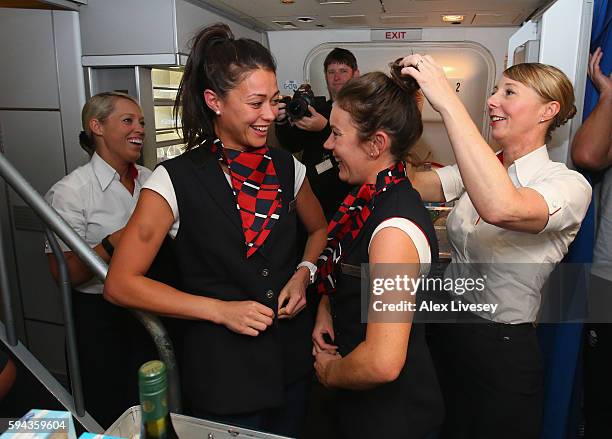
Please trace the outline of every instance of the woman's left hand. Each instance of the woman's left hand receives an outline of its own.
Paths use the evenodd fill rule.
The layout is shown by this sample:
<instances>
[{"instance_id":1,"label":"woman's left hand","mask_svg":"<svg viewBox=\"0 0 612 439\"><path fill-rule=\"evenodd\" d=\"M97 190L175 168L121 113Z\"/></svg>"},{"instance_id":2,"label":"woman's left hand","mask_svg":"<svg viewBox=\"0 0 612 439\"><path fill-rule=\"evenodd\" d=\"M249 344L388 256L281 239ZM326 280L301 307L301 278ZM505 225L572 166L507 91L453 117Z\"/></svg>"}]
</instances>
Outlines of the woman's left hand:
<instances>
[{"instance_id":1,"label":"woman's left hand","mask_svg":"<svg viewBox=\"0 0 612 439\"><path fill-rule=\"evenodd\" d=\"M434 109L439 112L449 104L458 99L456 93L450 85L442 67L435 62L430 55L413 54L402 59L399 64L404 66L401 71L402 74L412 76L419 84L423 93Z\"/></svg>"},{"instance_id":2,"label":"woman's left hand","mask_svg":"<svg viewBox=\"0 0 612 439\"><path fill-rule=\"evenodd\" d=\"M318 379L321 384L327 387L331 386L330 385L329 378L329 373L330 367L332 362L339 360L343 357L338 353L333 354L327 351L322 351L316 354L314 367Z\"/></svg>"},{"instance_id":3,"label":"woman's left hand","mask_svg":"<svg viewBox=\"0 0 612 439\"><path fill-rule=\"evenodd\" d=\"M603 51L599 46L592 55L589 56L588 75L599 92L601 96L608 96L612 95L612 72L608 77L603 73L600 67L600 63L603 57Z\"/></svg>"},{"instance_id":4,"label":"woman's left hand","mask_svg":"<svg viewBox=\"0 0 612 439\"><path fill-rule=\"evenodd\" d=\"M306 288L308 280L307 276L304 280L302 270L298 270L287 283L281 291L278 300L278 306L277 315L279 319L287 319L295 317L298 313L302 311L306 305Z\"/></svg>"}]
</instances>

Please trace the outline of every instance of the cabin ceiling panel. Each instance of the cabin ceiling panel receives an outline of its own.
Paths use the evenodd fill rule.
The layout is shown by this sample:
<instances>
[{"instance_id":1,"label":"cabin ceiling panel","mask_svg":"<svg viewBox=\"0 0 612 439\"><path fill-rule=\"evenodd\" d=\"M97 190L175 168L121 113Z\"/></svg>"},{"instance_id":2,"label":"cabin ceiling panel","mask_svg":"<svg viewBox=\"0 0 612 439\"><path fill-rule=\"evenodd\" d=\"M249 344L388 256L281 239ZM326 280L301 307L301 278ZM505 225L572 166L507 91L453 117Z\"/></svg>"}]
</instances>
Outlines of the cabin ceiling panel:
<instances>
[{"instance_id":1,"label":"cabin ceiling panel","mask_svg":"<svg viewBox=\"0 0 612 439\"><path fill-rule=\"evenodd\" d=\"M291 16L334 15L346 15L361 14L365 15L378 14L382 12L382 8L378 0L354 0L349 4L335 4L321 5L318 0L296 0L291 4L282 4L280 0L217 0L210 3L219 3L253 17L269 17L273 15Z\"/></svg>"},{"instance_id":2,"label":"cabin ceiling panel","mask_svg":"<svg viewBox=\"0 0 612 439\"><path fill-rule=\"evenodd\" d=\"M458 26L462 27L477 26L518 26L535 11L554 2L555 0L379 0L351 0L350 4L321 4L321 0L295 0L289 4L284 4L279 0L187 0L210 5L233 16L259 23L264 30L279 30L287 28L275 22L282 21L284 26L300 30L309 30L321 28L339 29L350 28L391 28L400 26L417 27ZM443 23L441 16L445 14L463 15L466 19L460 24ZM315 19L310 22L299 21L303 16Z\"/></svg>"},{"instance_id":3,"label":"cabin ceiling panel","mask_svg":"<svg viewBox=\"0 0 612 439\"><path fill-rule=\"evenodd\" d=\"M496 26L510 22L510 23L514 23L516 19L522 15L522 14L515 11L510 11L507 13L476 13L472 19L471 24L477 26Z\"/></svg>"},{"instance_id":4,"label":"cabin ceiling panel","mask_svg":"<svg viewBox=\"0 0 612 439\"><path fill-rule=\"evenodd\" d=\"M385 14L381 14L378 19L383 23L390 25L423 25L427 23L428 17L426 14L418 14L420 15L401 13L389 13Z\"/></svg>"},{"instance_id":5,"label":"cabin ceiling panel","mask_svg":"<svg viewBox=\"0 0 612 439\"><path fill-rule=\"evenodd\" d=\"M469 9L475 9L490 8L502 11L508 9L524 8L535 9L548 2L540 0L490 0L486 1L480 0L383 0L386 9L398 7L409 8L428 8L432 7L439 8L439 7L451 9L458 7Z\"/></svg>"}]
</instances>

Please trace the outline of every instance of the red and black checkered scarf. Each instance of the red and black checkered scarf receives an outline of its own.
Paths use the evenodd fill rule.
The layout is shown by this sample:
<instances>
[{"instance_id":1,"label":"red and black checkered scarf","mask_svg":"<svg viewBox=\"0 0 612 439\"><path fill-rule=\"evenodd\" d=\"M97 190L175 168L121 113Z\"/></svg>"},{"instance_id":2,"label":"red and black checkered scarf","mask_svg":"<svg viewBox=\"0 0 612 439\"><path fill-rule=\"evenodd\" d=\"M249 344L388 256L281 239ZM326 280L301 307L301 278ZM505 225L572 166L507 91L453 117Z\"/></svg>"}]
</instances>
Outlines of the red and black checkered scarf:
<instances>
[{"instance_id":1,"label":"red and black checkered scarf","mask_svg":"<svg viewBox=\"0 0 612 439\"><path fill-rule=\"evenodd\" d=\"M398 162L389 168L382 171L377 175L376 184L366 184L352 190L344 200L328 226L328 244L318 260L317 291L322 294L329 294L334 292L336 288L336 269L342 258L343 250L347 249L358 235L373 210L376 196L397 184L407 179L405 172L405 166L403 162Z\"/></svg>"},{"instance_id":2,"label":"red and black checkered scarf","mask_svg":"<svg viewBox=\"0 0 612 439\"><path fill-rule=\"evenodd\" d=\"M254 148L247 151L241 151L225 148L220 139L216 138L211 144L210 148L220 161L227 165L231 177L232 189L240 215L245 241L247 258L253 255L263 244L280 216L282 205L281 188L268 147Z\"/></svg>"}]
</instances>

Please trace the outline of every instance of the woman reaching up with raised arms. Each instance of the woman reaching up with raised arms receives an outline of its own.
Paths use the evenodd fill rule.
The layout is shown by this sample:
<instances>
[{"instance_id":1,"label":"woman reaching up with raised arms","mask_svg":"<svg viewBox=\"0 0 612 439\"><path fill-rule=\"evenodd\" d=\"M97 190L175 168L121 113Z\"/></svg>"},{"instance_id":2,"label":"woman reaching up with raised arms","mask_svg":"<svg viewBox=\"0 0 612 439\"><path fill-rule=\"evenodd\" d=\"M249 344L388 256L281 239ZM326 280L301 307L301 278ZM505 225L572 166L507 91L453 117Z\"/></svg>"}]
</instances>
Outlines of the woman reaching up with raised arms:
<instances>
[{"instance_id":1,"label":"woman reaching up with raised arms","mask_svg":"<svg viewBox=\"0 0 612 439\"><path fill-rule=\"evenodd\" d=\"M565 75L553 66L535 63L514 65L506 70L487 101L492 137L503 149L497 157L475 125L446 78L442 69L430 56L415 54L402 59L402 73L417 79L426 98L443 119L458 164L433 171L415 174L413 184L425 201L456 201L447 221L447 230L453 260L446 275L461 275L469 265L469 273L487 280L484 291L460 296L463 302L498 305L495 312L460 313L458 317L463 323L440 325L432 331L431 346L445 397L447 416L442 438L538 438L543 404L542 367L534 323L540 307L541 295L540 290L556 264L563 258L580 227L591 197L591 187L580 174L549 158L546 144L553 130L575 115L573 86Z\"/></svg>"}]
</instances>

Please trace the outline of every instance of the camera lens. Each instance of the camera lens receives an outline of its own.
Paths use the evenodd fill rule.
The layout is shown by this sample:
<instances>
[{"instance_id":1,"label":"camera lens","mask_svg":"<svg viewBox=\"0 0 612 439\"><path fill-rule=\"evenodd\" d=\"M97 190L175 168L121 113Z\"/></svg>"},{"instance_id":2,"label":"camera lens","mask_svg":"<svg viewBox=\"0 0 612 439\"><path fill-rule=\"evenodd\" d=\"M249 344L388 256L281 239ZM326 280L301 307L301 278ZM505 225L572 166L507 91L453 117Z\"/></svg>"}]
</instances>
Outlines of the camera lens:
<instances>
[{"instance_id":1,"label":"camera lens","mask_svg":"<svg viewBox=\"0 0 612 439\"><path fill-rule=\"evenodd\" d=\"M290 118L294 119L299 119L303 117L307 114L308 110L308 103L301 97L295 97L287 104L286 111Z\"/></svg>"}]
</instances>

